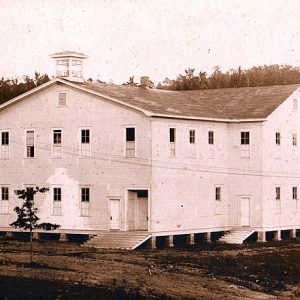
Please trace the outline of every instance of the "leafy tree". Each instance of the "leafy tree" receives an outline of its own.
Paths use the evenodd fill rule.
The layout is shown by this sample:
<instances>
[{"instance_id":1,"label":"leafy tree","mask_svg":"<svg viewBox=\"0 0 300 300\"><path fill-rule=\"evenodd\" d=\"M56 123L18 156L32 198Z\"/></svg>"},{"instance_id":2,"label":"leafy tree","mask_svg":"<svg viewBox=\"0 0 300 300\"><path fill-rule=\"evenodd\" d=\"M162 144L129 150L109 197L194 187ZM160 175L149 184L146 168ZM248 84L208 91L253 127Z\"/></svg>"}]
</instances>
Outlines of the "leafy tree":
<instances>
[{"instance_id":1,"label":"leafy tree","mask_svg":"<svg viewBox=\"0 0 300 300\"><path fill-rule=\"evenodd\" d=\"M41 75L40 73L36 72L35 73L33 78L32 78L27 75L23 77L23 81L20 82L18 79L6 79L2 77L0 80L0 104L1 104L13 98L34 88L49 81L50 80L47 74Z\"/></svg>"},{"instance_id":2,"label":"leafy tree","mask_svg":"<svg viewBox=\"0 0 300 300\"><path fill-rule=\"evenodd\" d=\"M39 219L40 220L37 214L38 209L34 205L34 198L35 194L40 193L45 193L49 191L49 189L44 187L42 188L36 187L34 188L30 188L18 190L15 190L15 194L19 197L18 198L23 200L23 203L21 207L17 206L18 207L13 208L17 215L17 220L9 225L15 228L21 228L25 230L29 230L30 236L30 250L31 248L30 257L30 262L33 263L33 232L35 229L54 230L60 227L60 225L48 223L38 223Z\"/></svg>"}]
</instances>

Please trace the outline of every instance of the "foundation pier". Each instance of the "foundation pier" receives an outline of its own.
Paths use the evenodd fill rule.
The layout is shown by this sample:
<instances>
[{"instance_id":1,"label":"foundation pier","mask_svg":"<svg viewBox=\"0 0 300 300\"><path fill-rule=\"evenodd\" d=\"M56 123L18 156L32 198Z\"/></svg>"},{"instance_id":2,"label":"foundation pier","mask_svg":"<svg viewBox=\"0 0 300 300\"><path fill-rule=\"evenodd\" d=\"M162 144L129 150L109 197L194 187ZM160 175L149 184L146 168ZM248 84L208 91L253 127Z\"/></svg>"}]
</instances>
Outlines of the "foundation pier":
<instances>
[{"instance_id":1,"label":"foundation pier","mask_svg":"<svg viewBox=\"0 0 300 300\"><path fill-rule=\"evenodd\" d=\"M150 249L156 249L157 248L156 245L156 238L157 237L153 236L148 240L148 245Z\"/></svg>"},{"instance_id":2,"label":"foundation pier","mask_svg":"<svg viewBox=\"0 0 300 300\"><path fill-rule=\"evenodd\" d=\"M279 230L277 231L275 231L274 236L274 240L279 241L283 240L281 238L281 231Z\"/></svg>"},{"instance_id":3,"label":"foundation pier","mask_svg":"<svg viewBox=\"0 0 300 300\"><path fill-rule=\"evenodd\" d=\"M209 243L211 243L211 232L206 232L208 233L204 233L204 239L203 237L204 242Z\"/></svg>"},{"instance_id":4,"label":"foundation pier","mask_svg":"<svg viewBox=\"0 0 300 300\"><path fill-rule=\"evenodd\" d=\"M67 234L63 233L61 233L59 239L59 241L68 241L68 237Z\"/></svg>"},{"instance_id":5,"label":"foundation pier","mask_svg":"<svg viewBox=\"0 0 300 300\"><path fill-rule=\"evenodd\" d=\"M14 232L8 231L5 233L5 237L8 238L13 238L13 233Z\"/></svg>"},{"instance_id":6,"label":"foundation pier","mask_svg":"<svg viewBox=\"0 0 300 300\"><path fill-rule=\"evenodd\" d=\"M296 233L296 229L292 229L290 233L290 237L292 238L296 238L297 237Z\"/></svg>"},{"instance_id":7,"label":"foundation pier","mask_svg":"<svg viewBox=\"0 0 300 300\"><path fill-rule=\"evenodd\" d=\"M33 239L35 240L39 240L40 238L40 234L37 232L33 232Z\"/></svg>"},{"instance_id":8,"label":"foundation pier","mask_svg":"<svg viewBox=\"0 0 300 300\"><path fill-rule=\"evenodd\" d=\"M173 239L173 235L170 235L169 237L168 235L166 241L167 247L171 248L174 247Z\"/></svg>"},{"instance_id":9,"label":"foundation pier","mask_svg":"<svg viewBox=\"0 0 300 300\"><path fill-rule=\"evenodd\" d=\"M266 232L264 231L260 231L262 232L258 232L258 237L257 241L260 242L266 242Z\"/></svg>"},{"instance_id":10,"label":"foundation pier","mask_svg":"<svg viewBox=\"0 0 300 300\"><path fill-rule=\"evenodd\" d=\"M192 233L193 234L189 234L187 237L187 244L190 245L194 245L195 243L194 234Z\"/></svg>"}]
</instances>

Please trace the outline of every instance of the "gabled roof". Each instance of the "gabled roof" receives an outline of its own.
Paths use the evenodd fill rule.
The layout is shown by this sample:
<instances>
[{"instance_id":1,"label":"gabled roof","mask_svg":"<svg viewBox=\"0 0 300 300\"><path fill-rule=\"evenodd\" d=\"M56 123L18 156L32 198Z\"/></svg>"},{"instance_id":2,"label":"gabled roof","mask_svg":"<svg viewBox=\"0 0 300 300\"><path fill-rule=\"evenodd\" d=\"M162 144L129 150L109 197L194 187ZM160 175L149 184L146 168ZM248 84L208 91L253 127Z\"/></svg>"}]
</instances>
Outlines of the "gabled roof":
<instances>
[{"instance_id":1,"label":"gabled roof","mask_svg":"<svg viewBox=\"0 0 300 300\"><path fill-rule=\"evenodd\" d=\"M265 119L281 104L293 93L300 87L300 84L289 85L254 87L219 89L184 91L170 91L155 89L147 89L135 87L112 85L97 83L75 83L80 87L112 97L130 105L160 115L166 115L176 117L184 117L209 118L230 120L237 119Z\"/></svg>"},{"instance_id":2,"label":"gabled roof","mask_svg":"<svg viewBox=\"0 0 300 300\"><path fill-rule=\"evenodd\" d=\"M65 52L61 52L55 53L50 55L50 57L55 58L72 57L81 58L87 58L88 56L82 53L71 51L63 51Z\"/></svg>"},{"instance_id":3,"label":"gabled roof","mask_svg":"<svg viewBox=\"0 0 300 300\"><path fill-rule=\"evenodd\" d=\"M300 84L273 86L254 87L219 89L187 91L171 91L156 89L149 89L137 87L124 86L101 83L93 83L87 82L83 83L73 82L57 78L0 105L1 109L14 103L55 83L67 85L74 88L109 100L142 112L148 116L184 119L197 119L229 122L263 121L289 97L298 89L300 88Z\"/></svg>"}]
</instances>

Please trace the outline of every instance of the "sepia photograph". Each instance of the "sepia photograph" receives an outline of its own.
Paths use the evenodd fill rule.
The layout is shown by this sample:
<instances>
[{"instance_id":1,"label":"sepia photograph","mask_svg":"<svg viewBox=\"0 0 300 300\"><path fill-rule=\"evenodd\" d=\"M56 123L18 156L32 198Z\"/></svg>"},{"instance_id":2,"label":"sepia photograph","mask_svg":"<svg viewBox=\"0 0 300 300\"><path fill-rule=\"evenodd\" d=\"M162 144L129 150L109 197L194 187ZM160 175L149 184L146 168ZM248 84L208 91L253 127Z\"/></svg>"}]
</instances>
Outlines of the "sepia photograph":
<instances>
[{"instance_id":1,"label":"sepia photograph","mask_svg":"<svg viewBox=\"0 0 300 300\"><path fill-rule=\"evenodd\" d=\"M142 299L183 300L300 299L300 0L42 0L0 0L0 300L131 300Z\"/></svg>"}]
</instances>

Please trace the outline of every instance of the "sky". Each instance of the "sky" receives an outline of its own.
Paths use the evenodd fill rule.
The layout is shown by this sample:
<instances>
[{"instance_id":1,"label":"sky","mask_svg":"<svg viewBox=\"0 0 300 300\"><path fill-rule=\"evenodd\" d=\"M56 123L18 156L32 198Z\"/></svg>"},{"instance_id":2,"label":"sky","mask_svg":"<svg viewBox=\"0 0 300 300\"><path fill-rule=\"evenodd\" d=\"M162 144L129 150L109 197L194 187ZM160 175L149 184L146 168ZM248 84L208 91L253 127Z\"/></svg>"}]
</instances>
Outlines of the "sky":
<instances>
[{"instance_id":1,"label":"sky","mask_svg":"<svg viewBox=\"0 0 300 300\"><path fill-rule=\"evenodd\" d=\"M140 76L148 76L156 83L167 77L172 79L189 67L195 68L197 73L204 71L211 73L214 66L220 66L223 71L238 67L247 68L254 66L274 64L287 64L300 67L300 0L141 0L63 0L0 0L0 77L10 78L33 74L35 70L43 74L55 75L55 65L49 54L68 50L82 52L90 57L84 61L84 77L120 84L127 81L130 76L134 75L137 82Z\"/></svg>"}]
</instances>

